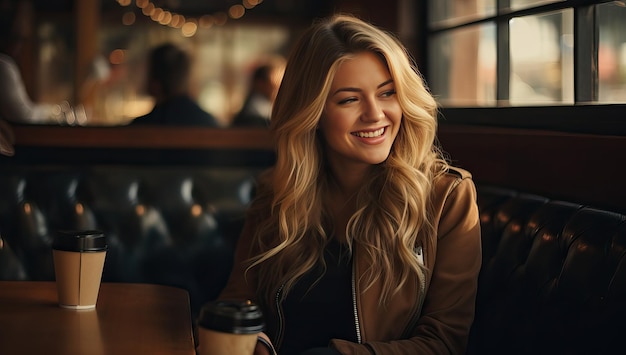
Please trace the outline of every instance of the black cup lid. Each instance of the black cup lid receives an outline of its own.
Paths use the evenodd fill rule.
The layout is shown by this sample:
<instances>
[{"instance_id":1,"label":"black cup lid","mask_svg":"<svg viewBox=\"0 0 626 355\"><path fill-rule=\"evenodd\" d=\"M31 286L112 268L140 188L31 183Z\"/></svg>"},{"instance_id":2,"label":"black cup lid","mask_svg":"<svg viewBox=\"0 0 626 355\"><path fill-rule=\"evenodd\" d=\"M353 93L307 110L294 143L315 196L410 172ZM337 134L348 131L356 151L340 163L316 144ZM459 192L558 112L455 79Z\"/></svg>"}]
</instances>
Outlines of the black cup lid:
<instances>
[{"instance_id":1,"label":"black cup lid","mask_svg":"<svg viewBox=\"0 0 626 355\"><path fill-rule=\"evenodd\" d=\"M94 230L63 230L57 232L52 245L52 248L56 250L82 252L92 252L103 251L107 249L106 239L102 231Z\"/></svg>"},{"instance_id":2,"label":"black cup lid","mask_svg":"<svg viewBox=\"0 0 626 355\"><path fill-rule=\"evenodd\" d=\"M215 301L207 303L202 307L198 321L198 326L208 329L229 333L240 334L253 334L263 331L265 327L262 312L258 306L250 301L225 300L223 301Z\"/></svg>"}]
</instances>

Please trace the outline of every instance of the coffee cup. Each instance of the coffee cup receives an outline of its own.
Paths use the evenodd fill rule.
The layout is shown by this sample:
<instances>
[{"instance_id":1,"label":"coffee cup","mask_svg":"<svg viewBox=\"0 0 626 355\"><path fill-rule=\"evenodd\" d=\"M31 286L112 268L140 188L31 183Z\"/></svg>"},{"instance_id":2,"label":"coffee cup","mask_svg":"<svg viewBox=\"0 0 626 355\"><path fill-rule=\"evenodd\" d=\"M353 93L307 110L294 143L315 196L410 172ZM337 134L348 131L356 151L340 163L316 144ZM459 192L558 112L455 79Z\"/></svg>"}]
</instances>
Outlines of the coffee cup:
<instances>
[{"instance_id":1,"label":"coffee cup","mask_svg":"<svg viewBox=\"0 0 626 355\"><path fill-rule=\"evenodd\" d=\"M107 247L105 236L101 231L93 230L84 230L80 231L58 231L52 245L54 265L59 305L64 308L80 310L95 308L97 301L105 259Z\"/></svg>"},{"instance_id":2,"label":"coffee cup","mask_svg":"<svg viewBox=\"0 0 626 355\"><path fill-rule=\"evenodd\" d=\"M203 306L197 322L198 340L199 345L197 351L198 355L253 355L257 341L258 334L264 330L265 325L262 312L258 306L250 301L224 300L209 302Z\"/></svg>"}]
</instances>

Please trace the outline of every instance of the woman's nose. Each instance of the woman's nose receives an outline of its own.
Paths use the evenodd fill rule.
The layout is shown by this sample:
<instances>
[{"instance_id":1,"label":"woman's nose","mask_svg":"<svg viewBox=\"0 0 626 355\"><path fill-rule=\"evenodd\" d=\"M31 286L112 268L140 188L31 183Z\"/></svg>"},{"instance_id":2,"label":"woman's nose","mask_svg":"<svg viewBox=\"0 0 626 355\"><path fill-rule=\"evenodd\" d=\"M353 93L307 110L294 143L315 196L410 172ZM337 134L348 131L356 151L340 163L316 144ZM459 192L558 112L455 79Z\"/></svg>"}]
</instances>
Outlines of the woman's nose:
<instances>
[{"instance_id":1,"label":"woman's nose","mask_svg":"<svg viewBox=\"0 0 626 355\"><path fill-rule=\"evenodd\" d=\"M364 121L369 122L373 122L378 121L384 118L385 114L380 104L375 100L368 100L365 105L365 107L360 118Z\"/></svg>"}]
</instances>

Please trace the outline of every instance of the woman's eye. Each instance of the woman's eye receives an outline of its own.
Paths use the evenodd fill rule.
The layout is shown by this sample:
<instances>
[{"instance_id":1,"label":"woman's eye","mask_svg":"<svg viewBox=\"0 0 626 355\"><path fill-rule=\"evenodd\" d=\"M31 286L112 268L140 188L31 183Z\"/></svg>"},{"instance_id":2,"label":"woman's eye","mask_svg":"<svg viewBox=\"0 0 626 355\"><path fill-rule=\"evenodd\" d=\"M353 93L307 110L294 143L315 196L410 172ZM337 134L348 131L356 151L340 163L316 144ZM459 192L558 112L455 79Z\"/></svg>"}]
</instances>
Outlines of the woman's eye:
<instances>
[{"instance_id":1,"label":"woman's eye","mask_svg":"<svg viewBox=\"0 0 626 355\"><path fill-rule=\"evenodd\" d=\"M350 103L356 101L357 101L357 99L353 97L351 97L343 99L338 102L340 105Z\"/></svg>"},{"instance_id":2,"label":"woman's eye","mask_svg":"<svg viewBox=\"0 0 626 355\"><path fill-rule=\"evenodd\" d=\"M396 90L394 89L390 90L388 90L382 93L383 98L384 97L388 97L392 96L396 94Z\"/></svg>"}]
</instances>

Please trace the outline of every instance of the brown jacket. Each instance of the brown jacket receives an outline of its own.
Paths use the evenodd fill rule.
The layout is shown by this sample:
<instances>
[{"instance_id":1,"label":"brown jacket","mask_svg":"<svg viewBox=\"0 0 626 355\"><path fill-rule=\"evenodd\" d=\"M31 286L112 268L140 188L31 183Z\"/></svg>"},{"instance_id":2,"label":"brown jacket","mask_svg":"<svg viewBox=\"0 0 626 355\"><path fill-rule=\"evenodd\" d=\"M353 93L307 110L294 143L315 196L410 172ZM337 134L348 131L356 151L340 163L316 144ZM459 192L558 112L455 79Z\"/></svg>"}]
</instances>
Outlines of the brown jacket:
<instances>
[{"instance_id":1,"label":"brown jacket","mask_svg":"<svg viewBox=\"0 0 626 355\"><path fill-rule=\"evenodd\" d=\"M425 265L430 272L426 275L426 283L421 285L417 279L403 287L393 298L388 307L379 307L380 284L376 284L365 292L358 281L367 261L359 257L358 245L354 253L357 322L360 344L338 339L332 340L330 345L344 354L382 355L461 354L465 352L470 327L473 322L478 273L481 265L480 229L475 187L469 173L461 169L454 168L436 181L433 204L437 241L424 246L423 255ZM238 245L234 265L229 281L219 298L255 299L255 275L250 271L244 279L244 261L253 253L250 249L255 224L248 219ZM267 312L268 334L276 341L274 334L276 307L272 306Z\"/></svg>"}]
</instances>

